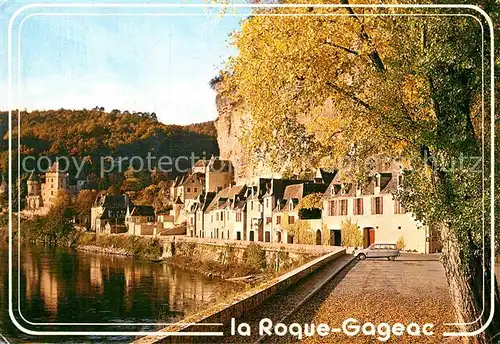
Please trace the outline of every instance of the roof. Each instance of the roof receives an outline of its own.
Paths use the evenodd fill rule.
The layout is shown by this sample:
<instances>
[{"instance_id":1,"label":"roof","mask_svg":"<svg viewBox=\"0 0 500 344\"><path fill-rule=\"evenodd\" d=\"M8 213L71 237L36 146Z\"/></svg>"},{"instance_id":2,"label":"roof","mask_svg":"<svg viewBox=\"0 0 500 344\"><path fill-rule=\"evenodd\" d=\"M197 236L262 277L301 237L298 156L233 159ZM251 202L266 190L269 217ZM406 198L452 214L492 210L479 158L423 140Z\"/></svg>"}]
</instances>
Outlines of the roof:
<instances>
[{"instance_id":1,"label":"roof","mask_svg":"<svg viewBox=\"0 0 500 344\"><path fill-rule=\"evenodd\" d=\"M321 178L324 184L330 184L333 179L337 173L337 170L333 169L319 168L316 175L317 178Z\"/></svg>"},{"instance_id":2,"label":"roof","mask_svg":"<svg viewBox=\"0 0 500 344\"><path fill-rule=\"evenodd\" d=\"M37 173L34 171L33 170L28 179L28 181L39 181L39 177Z\"/></svg>"},{"instance_id":3,"label":"roof","mask_svg":"<svg viewBox=\"0 0 500 344\"><path fill-rule=\"evenodd\" d=\"M154 209L152 206L144 205L137 205L139 206L134 206L131 212L130 211L130 216L139 216L150 217L154 217L155 213Z\"/></svg>"},{"instance_id":4,"label":"roof","mask_svg":"<svg viewBox=\"0 0 500 344\"><path fill-rule=\"evenodd\" d=\"M94 203L98 206L107 207L117 207L126 209L128 205L132 205L132 203L129 199L127 195L105 195L98 198L96 199L96 203Z\"/></svg>"},{"instance_id":5,"label":"roof","mask_svg":"<svg viewBox=\"0 0 500 344\"><path fill-rule=\"evenodd\" d=\"M123 222L125 217L125 209L120 207L107 207L103 209L103 212L98 218L102 220L112 220L117 221L117 223ZM122 214L123 216L118 217L117 214ZM109 216L110 211L113 216Z\"/></svg>"},{"instance_id":6,"label":"roof","mask_svg":"<svg viewBox=\"0 0 500 344\"><path fill-rule=\"evenodd\" d=\"M187 227L186 223L182 223L182 224L173 228L167 230L161 233L161 235L171 236L174 235L186 235L187 231Z\"/></svg>"},{"instance_id":7,"label":"roof","mask_svg":"<svg viewBox=\"0 0 500 344\"><path fill-rule=\"evenodd\" d=\"M301 199L306 196L313 193L324 193L328 186L327 184L322 184L310 182L303 182L300 184L296 184L287 186L285 190L283 198L286 199Z\"/></svg>"},{"instance_id":8,"label":"roof","mask_svg":"<svg viewBox=\"0 0 500 344\"><path fill-rule=\"evenodd\" d=\"M202 210L204 212L206 211L210 204L216 196L217 193L215 192L206 192L208 193L204 194L202 199L200 199L200 204L198 210Z\"/></svg>"},{"instance_id":9,"label":"roof","mask_svg":"<svg viewBox=\"0 0 500 344\"><path fill-rule=\"evenodd\" d=\"M184 185L190 183L196 183L202 185L204 184L205 175L202 173L197 172L190 175L183 179L182 183L179 185Z\"/></svg>"},{"instance_id":10,"label":"roof","mask_svg":"<svg viewBox=\"0 0 500 344\"><path fill-rule=\"evenodd\" d=\"M375 193L376 176L380 174L380 194L388 194L395 193L397 190L399 172L384 172L382 173L376 173L369 178L368 181L360 185L362 195L374 195ZM334 178L324 193L325 197L348 197L356 195L356 187L354 183L340 177L340 172ZM347 188L347 192L341 193L342 187ZM333 187L335 191L333 195L331 191Z\"/></svg>"},{"instance_id":11,"label":"roof","mask_svg":"<svg viewBox=\"0 0 500 344\"><path fill-rule=\"evenodd\" d=\"M56 173L61 172L59 166L59 162L57 161L55 162L54 162L52 166L50 168L48 172L49 173Z\"/></svg>"},{"instance_id":12,"label":"roof","mask_svg":"<svg viewBox=\"0 0 500 344\"><path fill-rule=\"evenodd\" d=\"M304 181L303 180L281 179L272 179L271 182L266 185L266 193L265 195L273 195L279 198L283 197L286 187L290 185L304 183Z\"/></svg>"},{"instance_id":13,"label":"roof","mask_svg":"<svg viewBox=\"0 0 500 344\"><path fill-rule=\"evenodd\" d=\"M229 205L225 203L230 199L235 203L237 196L243 196L246 191L246 185L238 185L236 186L228 187L220 191L214 198L210 203L206 210L207 211L213 210L223 206L225 207Z\"/></svg>"},{"instance_id":14,"label":"roof","mask_svg":"<svg viewBox=\"0 0 500 344\"><path fill-rule=\"evenodd\" d=\"M174 202L174 204L183 204L185 203L181 200L180 196L177 196Z\"/></svg>"}]
</instances>

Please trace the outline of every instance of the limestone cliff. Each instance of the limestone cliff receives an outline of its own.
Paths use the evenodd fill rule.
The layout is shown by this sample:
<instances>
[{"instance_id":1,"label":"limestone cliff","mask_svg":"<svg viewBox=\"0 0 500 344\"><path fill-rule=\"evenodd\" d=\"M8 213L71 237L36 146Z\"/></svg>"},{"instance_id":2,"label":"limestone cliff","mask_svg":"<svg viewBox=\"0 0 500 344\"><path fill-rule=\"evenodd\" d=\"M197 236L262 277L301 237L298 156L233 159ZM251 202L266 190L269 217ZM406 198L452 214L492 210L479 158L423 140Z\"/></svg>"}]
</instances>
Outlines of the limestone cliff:
<instances>
[{"instance_id":1,"label":"limestone cliff","mask_svg":"<svg viewBox=\"0 0 500 344\"><path fill-rule=\"evenodd\" d=\"M235 183L247 183L251 178L259 176L262 177L279 177L279 175L272 175L269 170L252 161L250 154L244 151L242 144L240 143L240 139L245 130L249 128L250 124L251 115L245 111L242 103L232 97L222 90L221 81L215 85L216 94L216 105L218 113L218 117L214 123L217 131L217 139L220 152L220 159L230 160L234 166L235 172Z\"/></svg>"}]
</instances>

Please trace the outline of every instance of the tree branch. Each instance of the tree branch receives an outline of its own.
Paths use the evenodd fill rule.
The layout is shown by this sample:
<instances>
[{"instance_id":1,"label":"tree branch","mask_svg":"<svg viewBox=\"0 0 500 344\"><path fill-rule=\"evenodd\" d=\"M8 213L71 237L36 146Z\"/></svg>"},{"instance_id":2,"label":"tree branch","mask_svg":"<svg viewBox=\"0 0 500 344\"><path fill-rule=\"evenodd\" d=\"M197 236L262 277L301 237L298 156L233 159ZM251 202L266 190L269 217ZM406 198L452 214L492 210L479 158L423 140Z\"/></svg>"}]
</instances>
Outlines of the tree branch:
<instances>
[{"instance_id":1,"label":"tree branch","mask_svg":"<svg viewBox=\"0 0 500 344\"><path fill-rule=\"evenodd\" d=\"M372 62L378 70L380 72L386 72L385 66L378 52L375 47L371 38L368 34L365 29L364 23L360 19L353 10L352 7L346 7L347 11L357 20L361 27L361 31L359 35L361 39L365 40L370 46L372 50L369 55L369 57ZM340 0L341 4L349 5L349 0Z\"/></svg>"},{"instance_id":2,"label":"tree branch","mask_svg":"<svg viewBox=\"0 0 500 344\"><path fill-rule=\"evenodd\" d=\"M352 54L353 54L357 56L359 55L359 52L356 51L336 44L328 41L325 41L323 44L329 45L340 49Z\"/></svg>"},{"instance_id":3,"label":"tree branch","mask_svg":"<svg viewBox=\"0 0 500 344\"><path fill-rule=\"evenodd\" d=\"M347 97L354 101L356 103L361 105L368 110L370 110L371 106L367 103L355 95L349 93L331 82L326 82L326 85L330 87L342 95Z\"/></svg>"}]
</instances>

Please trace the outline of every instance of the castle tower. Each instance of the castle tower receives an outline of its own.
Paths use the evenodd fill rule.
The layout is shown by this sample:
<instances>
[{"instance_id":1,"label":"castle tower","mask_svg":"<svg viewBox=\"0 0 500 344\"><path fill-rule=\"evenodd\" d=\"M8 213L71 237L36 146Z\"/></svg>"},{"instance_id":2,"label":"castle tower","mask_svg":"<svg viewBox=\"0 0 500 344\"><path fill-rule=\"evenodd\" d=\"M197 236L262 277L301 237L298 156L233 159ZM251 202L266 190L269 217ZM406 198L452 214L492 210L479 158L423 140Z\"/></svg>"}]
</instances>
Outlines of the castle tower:
<instances>
[{"instance_id":1,"label":"castle tower","mask_svg":"<svg viewBox=\"0 0 500 344\"><path fill-rule=\"evenodd\" d=\"M39 196L40 194L40 184L39 179L37 174L33 171L28 179L27 184L27 194L31 196Z\"/></svg>"},{"instance_id":2,"label":"castle tower","mask_svg":"<svg viewBox=\"0 0 500 344\"><path fill-rule=\"evenodd\" d=\"M27 181L27 189L26 204L26 208L34 210L39 208L43 206L40 187L40 181L38 175L33 171Z\"/></svg>"}]
</instances>

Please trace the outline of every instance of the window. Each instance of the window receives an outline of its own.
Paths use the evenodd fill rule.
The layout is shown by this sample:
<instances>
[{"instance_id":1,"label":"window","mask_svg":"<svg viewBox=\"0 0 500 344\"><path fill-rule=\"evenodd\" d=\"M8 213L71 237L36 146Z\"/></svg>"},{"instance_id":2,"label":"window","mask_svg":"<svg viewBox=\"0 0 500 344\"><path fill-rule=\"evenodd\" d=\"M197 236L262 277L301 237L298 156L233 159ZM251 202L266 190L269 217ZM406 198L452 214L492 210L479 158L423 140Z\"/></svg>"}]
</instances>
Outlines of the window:
<instances>
[{"instance_id":1,"label":"window","mask_svg":"<svg viewBox=\"0 0 500 344\"><path fill-rule=\"evenodd\" d=\"M272 217L267 217L266 220L266 224L268 224L272 222Z\"/></svg>"},{"instance_id":2,"label":"window","mask_svg":"<svg viewBox=\"0 0 500 344\"><path fill-rule=\"evenodd\" d=\"M224 212L221 212L221 221L225 220L224 219Z\"/></svg>"},{"instance_id":3,"label":"window","mask_svg":"<svg viewBox=\"0 0 500 344\"><path fill-rule=\"evenodd\" d=\"M241 240L241 232L237 232L236 235L236 240Z\"/></svg>"},{"instance_id":4,"label":"window","mask_svg":"<svg viewBox=\"0 0 500 344\"><path fill-rule=\"evenodd\" d=\"M194 192L197 192L197 188L194 188Z\"/></svg>"},{"instance_id":5,"label":"window","mask_svg":"<svg viewBox=\"0 0 500 344\"><path fill-rule=\"evenodd\" d=\"M276 219L276 224L280 225L281 223L281 216L277 216Z\"/></svg>"},{"instance_id":6,"label":"window","mask_svg":"<svg viewBox=\"0 0 500 344\"><path fill-rule=\"evenodd\" d=\"M381 177L377 176L375 178L375 187L380 187L380 178Z\"/></svg>"},{"instance_id":7,"label":"window","mask_svg":"<svg viewBox=\"0 0 500 344\"><path fill-rule=\"evenodd\" d=\"M242 214L241 212L237 212L236 215L236 222L241 222L242 220Z\"/></svg>"},{"instance_id":8,"label":"window","mask_svg":"<svg viewBox=\"0 0 500 344\"><path fill-rule=\"evenodd\" d=\"M293 216L289 216L288 219L288 223L290 224L294 224L295 222L295 217Z\"/></svg>"},{"instance_id":9,"label":"window","mask_svg":"<svg viewBox=\"0 0 500 344\"><path fill-rule=\"evenodd\" d=\"M269 199L266 199L266 208L270 207L269 206Z\"/></svg>"},{"instance_id":10,"label":"window","mask_svg":"<svg viewBox=\"0 0 500 344\"><path fill-rule=\"evenodd\" d=\"M394 214L405 214L405 210L404 208L398 200L394 200Z\"/></svg>"},{"instance_id":11,"label":"window","mask_svg":"<svg viewBox=\"0 0 500 344\"><path fill-rule=\"evenodd\" d=\"M336 205L337 201L335 200L333 200L329 202L329 216L335 216L336 214Z\"/></svg>"},{"instance_id":12,"label":"window","mask_svg":"<svg viewBox=\"0 0 500 344\"><path fill-rule=\"evenodd\" d=\"M187 192L190 192L192 190L189 188L187 188Z\"/></svg>"},{"instance_id":13,"label":"window","mask_svg":"<svg viewBox=\"0 0 500 344\"><path fill-rule=\"evenodd\" d=\"M398 176L398 186L402 186L403 184L403 175L401 174L399 175Z\"/></svg>"},{"instance_id":14,"label":"window","mask_svg":"<svg viewBox=\"0 0 500 344\"><path fill-rule=\"evenodd\" d=\"M363 215L363 199L361 198L357 198L353 200L353 214L356 215Z\"/></svg>"},{"instance_id":15,"label":"window","mask_svg":"<svg viewBox=\"0 0 500 344\"><path fill-rule=\"evenodd\" d=\"M371 204L372 206L372 214L383 214L383 206L382 197L373 197L372 200Z\"/></svg>"},{"instance_id":16,"label":"window","mask_svg":"<svg viewBox=\"0 0 500 344\"><path fill-rule=\"evenodd\" d=\"M192 216L190 219L190 224L193 225L194 223L194 219Z\"/></svg>"},{"instance_id":17,"label":"window","mask_svg":"<svg viewBox=\"0 0 500 344\"><path fill-rule=\"evenodd\" d=\"M216 213L216 221L219 221L219 213Z\"/></svg>"},{"instance_id":18,"label":"window","mask_svg":"<svg viewBox=\"0 0 500 344\"><path fill-rule=\"evenodd\" d=\"M293 202L291 199L289 205L289 210L292 211L293 209Z\"/></svg>"},{"instance_id":19,"label":"window","mask_svg":"<svg viewBox=\"0 0 500 344\"><path fill-rule=\"evenodd\" d=\"M343 216L347 215L348 205L348 200L346 199L342 200L340 200L340 214L338 215L343 215Z\"/></svg>"},{"instance_id":20,"label":"window","mask_svg":"<svg viewBox=\"0 0 500 344\"><path fill-rule=\"evenodd\" d=\"M250 201L250 210L253 210L253 201Z\"/></svg>"},{"instance_id":21,"label":"window","mask_svg":"<svg viewBox=\"0 0 500 344\"><path fill-rule=\"evenodd\" d=\"M214 220L213 218L213 215L211 215L211 220L212 224Z\"/></svg>"}]
</instances>

